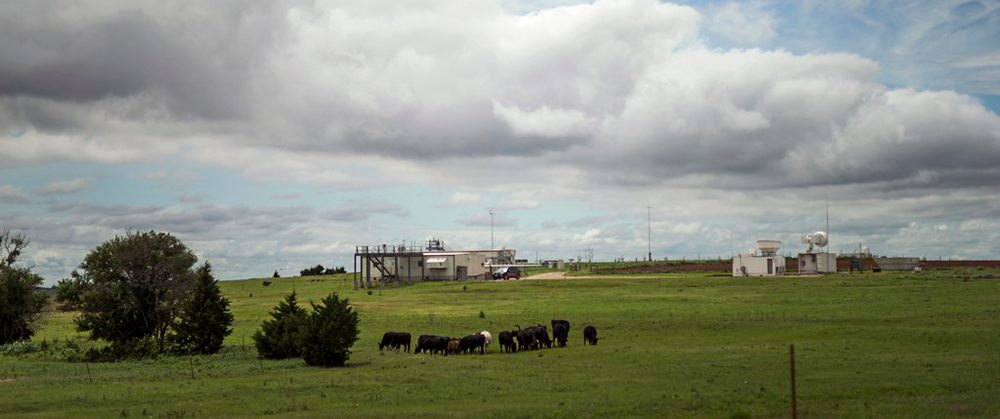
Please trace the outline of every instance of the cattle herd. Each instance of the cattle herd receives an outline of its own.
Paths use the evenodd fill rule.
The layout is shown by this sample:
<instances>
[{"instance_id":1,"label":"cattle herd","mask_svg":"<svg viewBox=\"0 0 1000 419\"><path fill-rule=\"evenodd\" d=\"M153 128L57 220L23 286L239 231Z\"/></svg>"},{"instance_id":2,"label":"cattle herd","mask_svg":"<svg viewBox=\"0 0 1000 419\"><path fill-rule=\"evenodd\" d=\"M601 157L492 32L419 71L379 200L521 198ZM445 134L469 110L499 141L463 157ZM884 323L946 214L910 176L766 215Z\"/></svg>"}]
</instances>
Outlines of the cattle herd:
<instances>
[{"instance_id":1,"label":"cattle herd","mask_svg":"<svg viewBox=\"0 0 1000 419\"><path fill-rule=\"evenodd\" d=\"M571 324L565 320L552 320L552 338L549 337L548 327L540 324L526 328L522 328L518 325L516 330L499 332L498 338L502 353L514 353L520 350L534 350L544 347L551 348L554 342L557 346L565 347L567 343ZM475 353L485 354L493 339L492 335L488 330L460 338L432 335L420 335L413 353L418 355L422 351L433 355L442 354L446 356L450 354ZM397 351L402 348L404 352L409 352L411 343L411 334L404 332L386 332L378 345L380 351L386 348ZM586 326L583 331L584 339L584 345L596 345L598 340L596 329L592 326Z\"/></svg>"}]
</instances>

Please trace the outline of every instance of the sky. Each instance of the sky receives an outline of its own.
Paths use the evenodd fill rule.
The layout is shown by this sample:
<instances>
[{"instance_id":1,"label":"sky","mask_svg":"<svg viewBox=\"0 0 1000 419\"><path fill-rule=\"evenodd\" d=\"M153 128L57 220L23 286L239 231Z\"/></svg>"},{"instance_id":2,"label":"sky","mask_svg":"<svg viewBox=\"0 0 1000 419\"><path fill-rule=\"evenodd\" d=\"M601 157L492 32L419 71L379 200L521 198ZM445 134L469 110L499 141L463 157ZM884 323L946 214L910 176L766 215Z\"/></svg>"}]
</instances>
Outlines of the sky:
<instances>
[{"instance_id":1,"label":"sky","mask_svg":"<svg viewBox=\"0 0 1000 419\"><path fill-rule=\"evenodd\" d=\"M777 1L723 2L463 0L211 1L0 1L0 227L24 233L32 242L21 262L52 283L67 276L95 246L129 230L171 231L224 279L286 275L317 264L351 267L355 245L421 243L434 236L455 249L512 248L524 259L571 259L592 251L595 260L657 258L723 258L750 250L757 239L783 240L782 254L803 251L800 235L826 229L829 206L830 251L850 252L862 244L876 254L961 259L997 258L1000 243L1000 1Z\"/></svg>"}]
</instances>

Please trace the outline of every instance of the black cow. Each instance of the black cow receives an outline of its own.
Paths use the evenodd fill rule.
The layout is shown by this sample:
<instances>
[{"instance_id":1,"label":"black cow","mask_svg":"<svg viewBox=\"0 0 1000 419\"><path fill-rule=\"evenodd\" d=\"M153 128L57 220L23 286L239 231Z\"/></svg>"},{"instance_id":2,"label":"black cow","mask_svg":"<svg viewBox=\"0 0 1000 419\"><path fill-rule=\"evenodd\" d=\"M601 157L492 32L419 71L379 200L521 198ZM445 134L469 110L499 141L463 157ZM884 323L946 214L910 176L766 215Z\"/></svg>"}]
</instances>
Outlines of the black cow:
<instances>
[{"instance_id":1,"label":"black cow","mask_svg":"<svg viewBox=\"0 0 1000 419\"><path fill-rule=\"evenodd\" d=\"M383 336L378 346L380 351L385 347L389 347L389 349L394 349L398 351L400 347L405 347L404 352L409 352L411 340L411 336L409 333L401 332L386 332Z\"/></svg>"},{"instance_id":2,"label":"black cow","mask_svg":"<svg viewBox=\"0 0 1000 419\"><path fill-rule=\"evenodd\" d=\"M516 334L516 338L518 342L518 350L534 349L537 346L534 329L530 328L518 330Z\"/></svg>"},{"instance_id":3,"label":"black cow","mask_svg":"<svg viewBox=\"0 0 1000 419\"><path fill-rule=\"evenodd\" d=\"M561 324L565 325L567 333L570 331L570 324L568 321L564 320L552 320L551 323L553 332L554 334L555 330L557 324Z\"/></svg>"},{"instance_id":4,"label":"black cow","mask_svg":"<svg viewBox=\"0 0 1000 419\"><path fill-rule=\"evenodd\" d=\"M515 337L518 331L516 330L514 331L502 331L498 336L499 343L501 347L502 354L506 349L506 352L511 353L516 352L517 348L515 341Z\"/></svg>"},{"instance_id":5,"label":"black cow","mask_svg":"<svg viewBox=\"0 0 1000 419\"><path fill-rule=\"evenodd\" d=\"M585 345L587 344L596 345L598 340L596 329L592 326L586 326L584 329L584 339Z\"/></svg>"},{"instance_id":6,"label":"black cow","mask_svg":"<svg viewBox=\"0 0 1000 419\"><path fill-rule=\"evenodd\" d=\"M539 324L528 329L534 329L535 338L538 343L536 344L540 347L543 343L546 347L551 348L552 342L548 334L547 327L543 326Z\"/></svg>"},{"instance_id":7,"label":"black cow","mask_svg":"<svg viewBox=\"0 0 1000 419\"><path fill-rule=\"evenodd\" d=\"M565 347L567 342L568 334L568 329L565 324L559 323L554 326L553 331L553 337L556 341L560 347Z\"/></svg>"},{"instance_id":8,"label":"black cow","mask_svg":"<svg viewBox=\"0 0 1000 419\"><path fill-rule=\"evenodd\" d=\"M459 343L461 352L467 352L474 353L475 349L479 348L481 354L485 354L485 345L486 339L484 335L480 334L474 334L476 335L471 335L461 338Z\"/></svg>"},{"instance_id":9,"label":"black cow","mask_svg":"<svg viewBox=\"0 0 1000 419\"><path fill-rule=\"evenodd\" d=\"M430 335L419 335L417 346L414 351L414 354L418 354L422 350L431 353L432 355L440 352L447 356L447 346L450 339L449 337Z\"/></svg>"}]
</instances>

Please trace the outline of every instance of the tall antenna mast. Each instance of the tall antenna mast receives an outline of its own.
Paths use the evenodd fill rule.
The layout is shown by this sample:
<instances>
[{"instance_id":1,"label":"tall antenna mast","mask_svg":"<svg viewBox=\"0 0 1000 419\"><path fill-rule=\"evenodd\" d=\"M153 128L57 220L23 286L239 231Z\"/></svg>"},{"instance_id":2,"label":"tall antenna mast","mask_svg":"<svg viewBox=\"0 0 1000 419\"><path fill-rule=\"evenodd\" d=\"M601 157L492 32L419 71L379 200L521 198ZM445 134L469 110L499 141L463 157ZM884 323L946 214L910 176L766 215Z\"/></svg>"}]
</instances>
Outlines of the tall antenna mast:
<instances>
[{"instance_id":1,"label":"tall antenna mast","mask_svg":"<svg viewBox=\"0 0 1000 419\"><path fill-rule=\"evenodd\" d=\"M651 207L647 205L647 215L648 237L648 261L652 263L651 250Z\"/></svg>"},{"instance_id":2,"label":"tall antenna mast","mask_svg":"<svg viewBox=\"0 0 1000 419\"><path fill-rule=\"evenodd\" d=\"M826 231L828 239L827 245L825 250L829 251L829 238L830 234L829 223L829 200L827 197L826 208Z\"/></svg>"}]
</instances>

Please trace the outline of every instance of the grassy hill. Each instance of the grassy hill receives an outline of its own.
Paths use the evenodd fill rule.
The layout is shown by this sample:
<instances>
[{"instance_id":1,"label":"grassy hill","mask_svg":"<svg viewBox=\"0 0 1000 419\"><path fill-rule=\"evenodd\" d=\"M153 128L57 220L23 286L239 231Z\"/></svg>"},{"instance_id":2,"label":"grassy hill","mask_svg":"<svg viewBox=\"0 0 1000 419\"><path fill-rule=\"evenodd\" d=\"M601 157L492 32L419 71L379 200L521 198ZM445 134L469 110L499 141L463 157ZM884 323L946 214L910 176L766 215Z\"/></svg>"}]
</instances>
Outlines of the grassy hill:
<instances>
[{"instance_id":1,"label":"grassy hill","mask_svg":"<svg viewBox=\"0 0 1000 419\"><path fill-rule=\"evenodd\" d=\"M165 357L157 360L104 364L68 363L56 351L0 357L0 417L239 417L280 415L284 417L486 416L490 417L581 416L773 417L789 414L788 344L796 344L799 413L804 417L1000 417L1000 284L995 271L953 270L914 274L840 275L812 278L743 279L672 274L653 277L583 277L564 280L428 283L380 291L352 291L350 275L276 279L266 288L260 279L221 282L237 322L221 354L204 357ZM305 304L334 291L348 297L361 313L361 337L346 368L309 368L300 360L258 361L249 338L273 306L294 287ZM383 331L407 331L415 338L422 333L461 336L485 330L493 332L550 321L555 318L571 321L569 347L501 354L495 342L487 355L437 356L378 352L376 344ZM56 348L70 341L88 344L71 328L72 313L52 313L35 340ZM602 339L598 347L582 346L582 329L587 324L596 326Z\"/></svg>"}]
</instances>

